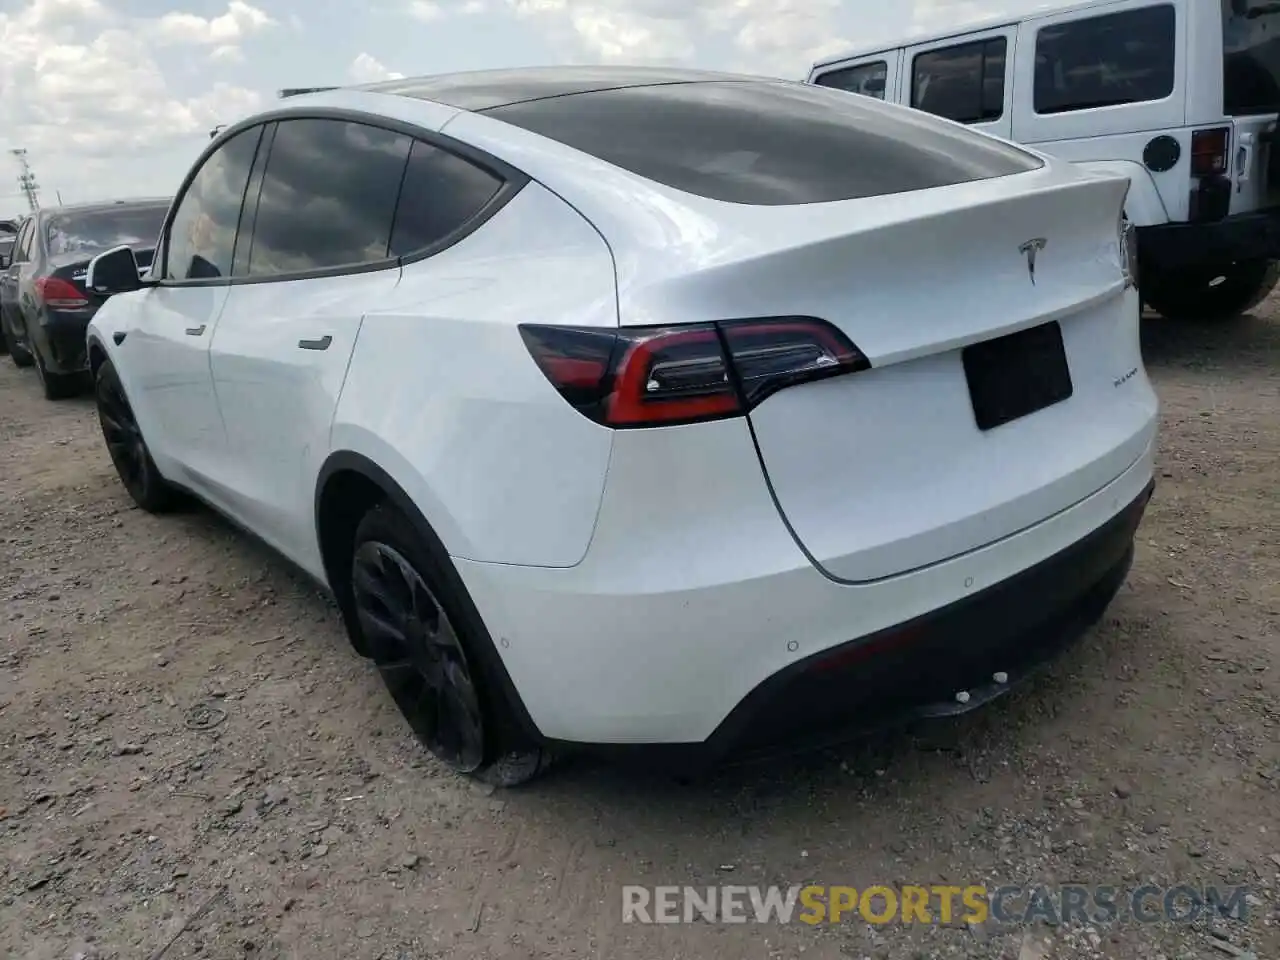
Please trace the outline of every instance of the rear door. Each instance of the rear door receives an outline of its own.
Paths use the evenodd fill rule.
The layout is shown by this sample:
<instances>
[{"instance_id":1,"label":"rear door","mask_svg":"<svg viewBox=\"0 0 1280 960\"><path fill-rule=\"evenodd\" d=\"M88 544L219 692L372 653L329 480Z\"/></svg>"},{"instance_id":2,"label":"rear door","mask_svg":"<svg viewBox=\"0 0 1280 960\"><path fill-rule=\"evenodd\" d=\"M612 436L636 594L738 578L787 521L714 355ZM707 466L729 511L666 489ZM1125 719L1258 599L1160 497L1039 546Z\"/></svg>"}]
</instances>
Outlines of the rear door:
<instances>
[{"instance_id":1,"label":"rear door","mask_svg":"<svg viewBox=\"0 0 1280 960\"><path fill-rule=\"evenodd\" d=\"M212 339L210 361L214 388L229 440L229 454L216 474L230 511L287 556L315 574L322 571L315 545L312 481L327 450L329 428L363 316L395 288L401 271L390 250L396 205L413 141L405 133L343 119L281 119L272 138L259 192L248 201L254 207L243 258L238 250L235 282Z\"/></svg>"},{"instance_id":2,"label":"rear door","mask_svg":"<svg viewBox=\"0 0 1280 960\"><path fill-rule=\"evenodd\" d=\"M991 135L1009 138L1012 132L1011 99L1016 27L1005 27L967 35L961 40L954 39L937 41L906 48L902 83L903 99L912 107L965 124Z\"/></svg>"},{"instance_id":3,"label":"rear door","mask_svg":"<svg viewBox=\"0 0 1280 960\"><path fill-rule=\"evenodd\" d=\"M898 102L900 93L902 50L892 50L847 61L815 70L810 82L818 85L860 94L891 102Z\"/></svg>"}]
</instances>

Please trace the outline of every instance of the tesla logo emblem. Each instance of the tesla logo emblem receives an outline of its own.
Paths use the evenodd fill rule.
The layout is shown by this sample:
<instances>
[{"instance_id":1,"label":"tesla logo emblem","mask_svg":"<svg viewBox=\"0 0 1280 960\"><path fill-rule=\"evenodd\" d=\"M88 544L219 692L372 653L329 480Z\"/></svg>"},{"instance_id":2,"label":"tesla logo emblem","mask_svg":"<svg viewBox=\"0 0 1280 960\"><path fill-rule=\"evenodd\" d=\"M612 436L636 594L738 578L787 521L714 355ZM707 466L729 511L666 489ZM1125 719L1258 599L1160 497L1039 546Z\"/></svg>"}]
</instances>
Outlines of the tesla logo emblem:
<instances>
[{"instance_id":1,"label":"tesla logo emblem","mask_svg":"<svg viewBox=\"0 0 1280 960\"><path fill-rule=\"evenodd\" d=\"M1017 250L1026 257L1029 274L1033 285L1035 282L1035 275L1037 254L1047 246L1047 239L1043 238L1035 238L1022 243Z\"/></svg>"}]
</instances>

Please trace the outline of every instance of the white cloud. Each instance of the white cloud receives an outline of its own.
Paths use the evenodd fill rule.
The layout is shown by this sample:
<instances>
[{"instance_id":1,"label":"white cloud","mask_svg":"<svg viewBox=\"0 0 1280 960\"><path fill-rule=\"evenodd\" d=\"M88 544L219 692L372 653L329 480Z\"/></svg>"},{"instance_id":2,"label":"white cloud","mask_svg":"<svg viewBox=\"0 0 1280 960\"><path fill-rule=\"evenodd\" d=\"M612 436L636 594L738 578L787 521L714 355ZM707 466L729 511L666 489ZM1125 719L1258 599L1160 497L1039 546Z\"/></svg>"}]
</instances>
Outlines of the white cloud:
<instances>
[{"instance_id":1,"label":"white cloud","mask_svg":"<svg viewBox=\"0 0 1280 960\"><path fill-rule=\"evenodd\" d=\"M444 15L444 11L439 3L428 0L411 0L407 8L409 15L421 21L430 21L438 19Z\"/></svg>"},{"instance_id":2,"label":"white cloud","mask_svg":"<svg viewBox=\"0 0 1280 960\"><path fill-rule=\"evenodd\" d=\"M209 18L190 13L174 12L163 14L149 32L157 43L216 45L220 46L233 45L277 23L263 11L241 0L230 0L227 11L220 16Z\"/></svg>"},{"instance_id":3,"label":"white cloud","mask_svg":"<svg viewBox=\"0 0 1280 960\"><path fill-rule=\"evenodd\" d=\"M368 53L362 52L353 61L347 69L347 76L355 83L371 83L379 81L404 78L404 74L390 70L379 61Z\"/></svg>"},{"instance_id":4,"label":"white cloud","mask_svg":"<svg viewBox=\"0 0 1280 960\"><path fill-rule=\"evenodd\" d=\"M70 199L102 195L84 179L88 170L116 170L118 183L133 183L121 193L138 192L138 158L188 145L199 146L213 125L234 120L258 107L262 98L255 91L224 83L207 84L197 96L178 95L154 57L148 31L99 0L29 0L15 11L0 14L0 91L21 90L20 95L0 97L0 127L7 145L26 147L47 189L62 187ZM132 178L119 172L134 170Z\"/></svg>"},{"instance_id":5,"label":"white cloud","mask_svg":"<svg viewBox=\"0 0 1280 960\"><path fill-rule=\"evenodd\" d=\"M794 77L803 76L814 57L848 46L833 25L841 0L706 0L696 3L685 0L504 0L510 10L523 18L541 18L570 58L609 62L660 62L700 63L704 49L711 44L728 44L740 70Z\"/></svg>"}]
</instances>

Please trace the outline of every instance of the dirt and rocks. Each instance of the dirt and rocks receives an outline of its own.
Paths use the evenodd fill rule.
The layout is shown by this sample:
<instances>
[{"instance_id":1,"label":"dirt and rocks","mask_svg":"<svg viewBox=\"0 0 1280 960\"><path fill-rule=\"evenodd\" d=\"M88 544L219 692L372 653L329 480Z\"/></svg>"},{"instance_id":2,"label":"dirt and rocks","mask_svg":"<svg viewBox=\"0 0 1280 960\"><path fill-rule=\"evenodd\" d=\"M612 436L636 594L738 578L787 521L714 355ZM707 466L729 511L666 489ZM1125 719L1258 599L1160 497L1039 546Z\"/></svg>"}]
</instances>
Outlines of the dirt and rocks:
<instances>
[{"instance_id":1,"label":"dirt and rocks","mask_svg":"<svg viewBox=\"0 0 1280 960\"><path fill-rule=\"evenodd\" d=\"M958 722L917 728L820 756L727 772L690 786L583 761L521 791L488 792L446 773L416 747L369 667L350 652L331 607L284 564L203 509L158 519L132 508L109 467L89 400L46 403L31 375L0 363L0 956L31 960L199 958L644 958L1145 958L1280 957L1280 318L1276 300L1252 317L1207 329L1146 321L1143 350L1164 404L1157 494L1140 532L1136 568L1103 622L1073 654L1030 688ZM838 924L622 924L622 885L909 884L1068 884L1248 887L1243 920L1206 907L1194 921L1139 923L869 925L855 913Z\"/></svg>"}]
</instances>

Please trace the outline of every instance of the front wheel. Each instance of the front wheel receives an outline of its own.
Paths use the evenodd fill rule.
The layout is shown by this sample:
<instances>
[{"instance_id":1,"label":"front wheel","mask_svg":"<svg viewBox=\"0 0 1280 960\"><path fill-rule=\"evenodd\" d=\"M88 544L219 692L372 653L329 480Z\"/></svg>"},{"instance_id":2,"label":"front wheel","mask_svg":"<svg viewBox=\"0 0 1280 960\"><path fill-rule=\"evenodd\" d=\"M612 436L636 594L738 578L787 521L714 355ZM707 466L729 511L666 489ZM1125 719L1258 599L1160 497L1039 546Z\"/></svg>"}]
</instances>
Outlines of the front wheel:
<instances>
[{"instance_id":1,"label":"front wheel","mask_svg":"<svg viewBox=\"0 0 1280 960\"><path fill-rule=\"evenodd\" d=\"M350 599L364 644L391 696L417 738L439 760L457 772L497 786L512 787L533 779L547 767L549 757L538 745L521 742L510 709L500 691L487 684L478 658L479 630L449 587L450 579L442 565L450 562L419 541L406 517L391 506L381 505L368 512L357 528L352 559Z\"/></svg>"},{"instance_id":2,"label":"front wheel","mask_svg":"<svg viewBox=\"0 0 1280 960\"><path fill-rule=\"evenodd\" d=\"M113 364L108 359L98 368L95 379L95 397L99 421L111 460L125 489L137 505L148 512L159 513L172 509L178 499L177 491L162 477L151 456Z\"/></svg>"},{"instance_id":3,"label":"front wheel","mask_svg":"<svg viewBox=\"0 0 1280 960\"><path fill-rule=\"evenodd\" d=\"M1267 260L1249 260L1214 266L1194 267L1173 271L1149 267L1143 270L1140 289L1143 300L1154 310L1169 320L1198 322L1228 319L1247 312L1263 301L1280 281L1280 263Z\"/></svg>"}]
</instances>

